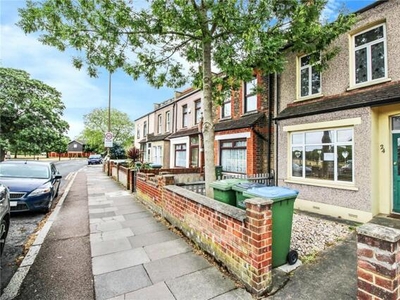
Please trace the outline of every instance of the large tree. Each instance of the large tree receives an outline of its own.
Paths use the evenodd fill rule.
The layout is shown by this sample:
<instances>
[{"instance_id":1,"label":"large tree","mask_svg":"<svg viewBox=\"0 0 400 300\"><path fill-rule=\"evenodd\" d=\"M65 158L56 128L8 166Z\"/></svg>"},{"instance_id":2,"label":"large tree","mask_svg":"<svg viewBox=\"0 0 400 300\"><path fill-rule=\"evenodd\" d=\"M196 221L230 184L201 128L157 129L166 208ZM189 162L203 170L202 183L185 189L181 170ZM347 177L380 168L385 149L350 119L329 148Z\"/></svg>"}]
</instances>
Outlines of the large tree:
<instances>
[{"instance_id":1,"label":"large tree","mask_svg":"<svg viewBox=\"0 0 400 300\"><path fill-rule=\"evenodd\" d=\"M32 79L26 71L0 67L0 161L4 160L5 153L5 149L11 150L16 154L20 152L35 154L42 152L53 151L52 145L65 134L69 127L68 123L61 118L65 107L61 99L61 93L49 86L38 80Z\"/></svg>"},{"instance_id":2,"label":"large tree","mask_svg":"<svg viewBox=\"0 0 400 300\"><path fill-rule=\"evenodd\" d=\"M334 48L326 49L338 35L348 30L353 18L340 14L334 23L325 23L321 21L321 14L327 2L326 0L259 0L252 1L234 0L193 0L189 1L175 0L158 0L143 2L120 0L45 0L40 2L27 1L27 9L20 10L21 19L19 25L26 33L41 32L40 40L45 44L54 46L63 51L69 47L76 49L83 55L73 59L74 65L79 68L86 65L89 74L96 76L97 67L104 67L113 72L120 67L135 79L142 75L155 87L165 85L174 87L181 86L187 79L192 78L195 85L203 89L204 117L203 127L205 162L206 194L212 196L211 182L215 180L213 105L220 98L224 88L230 85L236 87L239 80L250 80L255 67L263 74L279 72L284 68L285 59L284 50L288 45L292 51L317 54L323 62L329 60L335 52ZM211 67L213 63L224 75L225 82L218 76L214 82ZM186 73L180 58L192 65L190 77Z\"/></svg>"},{"instance_id":3,"label":"large tree","mask_svg":"<svg viewBox=\"0 0 400 300\"><path fill-rule=\"evenodd\" d=\"M124 147L129 147L133 144L134 128L134 124L126 113L120 111L114 108L110 110L110 121L108 118L108 108L97 108L90 113L84 116L84 128L80 138L84 140L90 150L94 152L100 153L104 152L104 142L105 134L108 130L109 120L110 122L110 130L113 134L113 139L115 143Z\"/></svg>"}]
</instances>

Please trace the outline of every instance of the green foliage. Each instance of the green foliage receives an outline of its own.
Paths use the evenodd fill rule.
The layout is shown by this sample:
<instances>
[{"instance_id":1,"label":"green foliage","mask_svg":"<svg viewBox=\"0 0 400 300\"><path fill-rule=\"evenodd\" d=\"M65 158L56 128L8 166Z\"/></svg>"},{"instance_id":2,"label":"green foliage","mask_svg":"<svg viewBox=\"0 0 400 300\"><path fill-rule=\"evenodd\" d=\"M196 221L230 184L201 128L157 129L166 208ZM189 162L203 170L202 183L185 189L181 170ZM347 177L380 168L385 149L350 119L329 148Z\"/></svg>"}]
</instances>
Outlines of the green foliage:
<instances>
[{"instance_id":1,"label":"green foliage","mask_svg":"<svg viewBox=\"0 0 400 300\"><path fill-rule=\"evenodd\" d=\"M199 88L203 83L203 66L205 46L209 42L213 62L227 77L239 80L245 80L250 78L255 67L264 73L279 72L284 69L285 59L284 48L290 44L293 51L308 53L323 53L322 62L329 60L335 49L327 50L327 46L340 34L348 30L354 21L354 16L339 14L336 22L328 23L321 22L321 13L326 5L327 0L300 1L295 0L221 1L178 1L156 0L144 5L131 1L67 1L49 0L35 2L28 0L26 8L19 11L21 19L18 24L26 33L41 32L40 40L47 45L51 45L62 51L68 48L74 48L81 52L82 56L73 58L73 65L78 68L86 66L89 75L96 76L98 66L104 67L112 72L119 68L123 69L135 79L143 75L149 83L157 87L165 86L180 87L188 80L180 55L187 62L191 64L192 78Z\"/></svg>"},{"instance_id":2,"label":"green foliage","mask_svg":"<svg viewBox=\"0 0 400 300\"><path fill-rule=\"evenodd\" d=\"M321 13L328 0L260 0L252 1L220 0L186 1L156 0L145 2L118 0L113 1L95 0L44 0L38 3L28 0L26 8L19 11L21 19L18 23L25 33L39 32L42 43L53 46L62 51L70 47L82 53L82 57L75 57L73 62L75 67L86 67L90 76L96 76L98 67L104 67L111 72L121 68L134 79L144 76L149 83L156 87L167 86L176 88L181 86L191 78L193 85L203 90L203 103L204 119L203 126L205 165L206 191L209 196L212 190L210 184L215 178L214 167L214 142L213 115L215 102L220 103L229 88L237 89L239 81L249 81L252 77L254 68L264 75L284 70L287 50L305 53L317 53L321 55L322 67L331 59L337 50L329 47L338 35L347 31L354 22L354 16L340 14L335 23L321 23ZM223 73L225 81L213 82L212 64ZM190 77L184 67L183 61L190 65Z\"/></svg>"},{"instance_id":3,"label":"green foliage","mask_svg":"<svg viewBox=\"0 0 400 300\"><path fill-rule=\"evenodd\" d=\"M0 154L4 153L5 149L10 150L14 153L24 152L25 153L37 154L43 152L55 151L64 140L64 133L68 130L69 126L67 122L61 119L65 107L61 100L61 94L55 89L37 80L30 78L30 75L25 71L8 68L0 68L0 116L1 120L0 125ZM4 158L0 155L0 161Z\"/></svg>"},{"instance_id":4,"label":"green foliage","mask_svg":"<svg viewBox=\"0 0 400 300\"><path fill-rule=\"evenodd\" d=\"M99 108L92 111L92 112L84 116L84 129L81 135L81 139L85 140L86 146L89 149L93 152L100 153L104 153L104 135L108 130L108 108ZM110 113L111 127L111 131L114 137L114 143L118 144L122 147L128 147L133 144L134 128L134 124L126 113L121 112L116 109L111 109Z\"/></svg>"}]
</instances>

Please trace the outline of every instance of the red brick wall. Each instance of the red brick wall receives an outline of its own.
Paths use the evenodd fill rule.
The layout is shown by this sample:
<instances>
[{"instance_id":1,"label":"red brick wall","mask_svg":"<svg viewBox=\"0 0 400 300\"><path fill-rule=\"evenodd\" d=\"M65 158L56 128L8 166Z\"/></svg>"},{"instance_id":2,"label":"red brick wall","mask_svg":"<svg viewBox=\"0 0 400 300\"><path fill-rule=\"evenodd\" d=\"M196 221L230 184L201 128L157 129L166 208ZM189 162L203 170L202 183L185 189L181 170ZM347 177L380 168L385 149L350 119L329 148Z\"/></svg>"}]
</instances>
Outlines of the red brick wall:
<instances>
[{"instance_id":1,"label":"red brick wall","mask_svg":"<svg viewBox=\"0 0 400 300\"><path fill-rule=\"evenodd\" d=\"M358 234L357 239L357 250L358 262L357 266L358 284L358 299L385 299L400 299L400 291L399 287L400 279L400 230L375 224L367 223L357 229ZM400 224L399 219L395 221Z\"/></svg>"},{"instance_id":2,"label":"red brick wall","mask_svg":"<svg viewBox=\"0 0 400 300\"><path fill-rule=\"evenodd\" d=\"M145 175L140 175L137 180L137 197L159 212L175 226L179 228L193 241L201 248L212 255L227 267L230 272L238 277L245 285L247 289L257 295L261 295L269 290L272 282L271 272L272 264L272 238L271 209L272 201L257 198L248 200L246 211L224 204L174 185L173 175L160 176L155 180L151 180Z\"/></svg>"}]
</instances>

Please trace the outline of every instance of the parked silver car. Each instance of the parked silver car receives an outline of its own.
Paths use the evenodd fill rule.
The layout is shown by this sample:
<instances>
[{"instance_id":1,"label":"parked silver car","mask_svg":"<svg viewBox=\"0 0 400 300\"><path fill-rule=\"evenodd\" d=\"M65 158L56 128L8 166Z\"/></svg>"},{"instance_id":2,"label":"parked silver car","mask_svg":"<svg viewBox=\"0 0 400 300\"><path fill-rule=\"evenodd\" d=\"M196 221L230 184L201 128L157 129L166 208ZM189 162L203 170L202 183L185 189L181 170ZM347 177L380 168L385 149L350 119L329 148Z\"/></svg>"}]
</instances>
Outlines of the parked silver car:
<instances>
[{"instance_id":1,"label":"parked silver car","mask_svg":"<svg viewBox=\"0 0 400 300\"><path fill-rule=\"evenodd\" d=\"M0 184L0 256L3 252L4 248L6 239L8 234L10 223L10 196L8 188L2 184Z\"/></svg>"}]
</instances>

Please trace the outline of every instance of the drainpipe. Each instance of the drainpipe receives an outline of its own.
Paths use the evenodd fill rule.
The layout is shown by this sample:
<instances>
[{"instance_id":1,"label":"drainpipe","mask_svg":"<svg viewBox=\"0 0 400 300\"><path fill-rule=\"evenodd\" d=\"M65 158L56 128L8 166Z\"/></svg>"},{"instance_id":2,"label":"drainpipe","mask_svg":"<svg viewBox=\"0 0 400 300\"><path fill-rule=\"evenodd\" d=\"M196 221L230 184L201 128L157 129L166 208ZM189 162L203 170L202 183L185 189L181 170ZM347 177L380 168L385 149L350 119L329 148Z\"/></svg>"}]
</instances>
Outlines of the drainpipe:
<instances>
[{"instance_id":1,"label":"drainpipe","mask_svg":"<svg viewBox=\"0 0 400 300\"><path fill-rule=\"evenodd\" d=\"M277 187L278 183L278 132L279 134L278 127L278 123L275 119L274 123L275 131L274 135L275 137L275 184ZM275 101L274 110L274 116L276 117L278 113L279 107L279 102L278 104L280 97L279 85L278 83L279 77L275 71L274 76L274 97Z\"/></svg>"},{"instance_id":2,"label":"drainpipe","mask_svg":"<svg viewBox=\"0 0 400 300\"><path fill-rule=\"evenodd\" d=\"M272 87L273 89L272 82L272 76L270 73L268 76L268 122L267 129L268 127L267 141L268 139L267 146L267 152L268 154L267 169L269 175L271 171L271 139L272 133L271 135L272 115Z\"/></svg>"}]
</instances>

